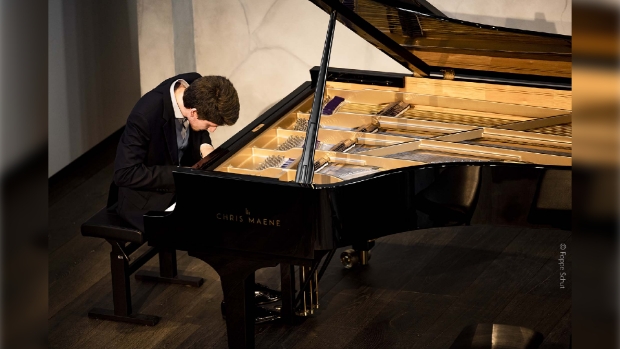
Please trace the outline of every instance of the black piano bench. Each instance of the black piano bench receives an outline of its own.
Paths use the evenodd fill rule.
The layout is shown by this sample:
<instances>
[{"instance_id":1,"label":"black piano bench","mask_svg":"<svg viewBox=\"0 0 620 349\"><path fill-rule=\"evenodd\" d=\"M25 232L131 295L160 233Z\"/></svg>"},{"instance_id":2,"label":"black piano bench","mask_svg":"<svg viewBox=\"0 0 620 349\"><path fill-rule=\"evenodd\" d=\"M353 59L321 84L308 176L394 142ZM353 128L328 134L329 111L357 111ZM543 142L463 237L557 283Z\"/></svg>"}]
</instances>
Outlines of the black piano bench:
<instances>
[{"instance_id":1,"label":"black piano bench","mask_svg":"<svg viewBox=\"0 0 620 349\"><path fill-rule=\"evenodd\" d=\"M199 288L204 282L204 278L183 276L177 274L176 250L164 250L152 247L139 256L130 258L130 255L147 242L143 233L129 225L114 212L104 208L80 226L83 236L103 238L113 247L110 255L113 295L113 310L94 308L87 314L90 318L153 326L158 323L161 317L149 315L134 314L132 308L130 285L130 275L159 253L160 272L138 271L135 275L136 280L186 285Z\"/></svg>"}]
</instances>

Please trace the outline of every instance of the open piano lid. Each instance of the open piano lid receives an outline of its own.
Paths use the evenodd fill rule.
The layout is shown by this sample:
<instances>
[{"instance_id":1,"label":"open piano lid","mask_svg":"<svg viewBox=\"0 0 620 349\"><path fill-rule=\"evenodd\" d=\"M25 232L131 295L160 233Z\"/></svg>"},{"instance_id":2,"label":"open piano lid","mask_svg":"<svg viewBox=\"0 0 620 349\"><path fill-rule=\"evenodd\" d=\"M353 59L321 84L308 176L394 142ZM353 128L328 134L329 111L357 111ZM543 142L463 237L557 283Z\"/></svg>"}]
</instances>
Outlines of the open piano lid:
<instances>
[{"instance_id":1,"label":"open piano lid","mask_svg":"<svg viewBox=\"0 0 620 349\"><path fill-rule=\"evenodd\" d=\"M332 7L338 12L338 20L356 33L413 72L416 76L446 78L453 78L455 71L457 76L468 76L473 78L462 80L504 83L512 83L522 81L540 81L542 86L557 86L569 88L571 73L571 37L567 36L499 27L457 20L448 18L423 0L310 0L328 13ZM524 84L537 86L537 82Z\"/></svg>"}]
</instances>

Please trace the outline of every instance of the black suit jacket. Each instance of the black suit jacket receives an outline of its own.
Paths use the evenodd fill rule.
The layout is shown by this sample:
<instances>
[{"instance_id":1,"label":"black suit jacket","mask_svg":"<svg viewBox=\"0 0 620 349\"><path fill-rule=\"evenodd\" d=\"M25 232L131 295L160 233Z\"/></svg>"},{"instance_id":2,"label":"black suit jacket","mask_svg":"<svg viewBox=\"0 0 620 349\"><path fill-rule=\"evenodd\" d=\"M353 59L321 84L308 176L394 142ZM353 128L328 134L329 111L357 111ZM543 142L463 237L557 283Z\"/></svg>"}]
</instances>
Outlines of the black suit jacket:
<instances>
[{"instance_id":1,"label":"black suit jacket","mask_svg":"<svg viewBox=\"0 0 620 349\"><path fill-rule=\"evenodd\" d=\"M172 171L177 166L191 166L200 160L200 144L211 143L208 131L194 131L189 128L188 146L184 152L183 158L179 162L176 132L176 122L170 92L170 86L176 79L183 79L190 84L202 75L195 73L186 73L168 79L142 97L136 104L127 120L126 126L118 145L114 166L114 182L111 188L109 206L114 202L113 198L117 193L118 201L116 210L121 217L140 230L144 231L143 215L150 210L163 211L174 202L175 188Z\"/></svg>"}]
</instances>

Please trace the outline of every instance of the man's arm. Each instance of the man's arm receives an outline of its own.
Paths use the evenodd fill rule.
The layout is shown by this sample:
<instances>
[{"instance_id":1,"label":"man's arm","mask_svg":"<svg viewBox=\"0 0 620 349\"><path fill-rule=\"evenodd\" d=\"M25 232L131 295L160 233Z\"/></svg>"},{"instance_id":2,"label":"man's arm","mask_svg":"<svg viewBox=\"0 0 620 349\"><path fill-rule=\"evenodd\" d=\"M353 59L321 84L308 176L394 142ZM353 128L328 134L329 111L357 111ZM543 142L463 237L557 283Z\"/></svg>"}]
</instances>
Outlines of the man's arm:
<instances>
[{"instance_id":1,"label":"man's arm","mask_svg":"<svg viewBox=\"0 0 620 349\"><path fill-rule=\"evenodd\" d=\"M202 158L203 158L209 154L214 150L214 148L211 143L212 143L210 136L208 131L202 131L201 134L200 154Z\"/></svg>"},{"instance_id":2,"label":"man's arm","mask_svg":"<svg viewBox=\"0 0 620 349\"><path fill-rule=\"evenodd\" d=\"M142 115L132 114L128 119L126 127L122 135L118 147L114 167L114 181L117 186L135 189L169 191L174 191L174 183L172 172L175 166L145 166L144 163L146 159L150 140L149 129L148 123Z\"/></svg>"}]
</instances>

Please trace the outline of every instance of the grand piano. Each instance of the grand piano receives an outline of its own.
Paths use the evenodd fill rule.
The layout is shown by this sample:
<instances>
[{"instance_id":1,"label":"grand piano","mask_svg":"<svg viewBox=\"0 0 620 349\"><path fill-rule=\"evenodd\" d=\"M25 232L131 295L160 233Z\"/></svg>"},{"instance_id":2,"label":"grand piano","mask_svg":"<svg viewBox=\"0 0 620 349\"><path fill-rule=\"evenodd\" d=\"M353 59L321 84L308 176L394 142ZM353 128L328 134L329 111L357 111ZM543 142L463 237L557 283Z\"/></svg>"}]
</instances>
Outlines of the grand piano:
<instances>
[{"instance_id":1,"label":"grand piano","mask_svg":"<svg viewBox=\"0 0 620 349\"><path fill-rule=\"evenodd\" d=\"M572 150L571 69L571 37L496 27L450 19L424 1L360 0L310 0L331 15L321 65L310 70L311 81L304 83L193 167L174 170L177 197L176 208L170 212L151 212L145 216L145 232L151 245L184 250L208 263L219 273L226 303L228 341L230 348L250 348L254 346L254 272L260 268L280 265L282 288L281 316L286 321L318 311L320 279L337 248L351 247L339 256L346 267L367 263L375 238L425 228L484 224L571 229L571 154ZM336 19L410 70L411 75L331 68L327 67Z\"/></svg>"}]
</instances>

